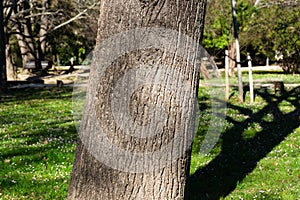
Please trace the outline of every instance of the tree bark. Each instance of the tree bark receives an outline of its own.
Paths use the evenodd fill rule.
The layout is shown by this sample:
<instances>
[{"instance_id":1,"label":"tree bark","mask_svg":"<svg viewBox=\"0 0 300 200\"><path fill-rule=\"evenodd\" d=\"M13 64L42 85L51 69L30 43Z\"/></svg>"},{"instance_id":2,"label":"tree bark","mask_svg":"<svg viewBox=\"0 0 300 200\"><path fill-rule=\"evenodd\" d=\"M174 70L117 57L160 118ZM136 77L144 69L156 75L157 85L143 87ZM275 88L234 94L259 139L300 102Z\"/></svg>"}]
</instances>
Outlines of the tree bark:
<instances>
[{"instance_id":1,"label":"tree bark","mask_svg":"<svg viewBox=\"0 0 300 200\"><path fill-rule=\"evenodd\" d=\"M116 0L112 1L102 0L100 7L100 14L98 24L97 45L96 49L105 46L105 42L116 35L121 34L125 39L117 41L116 52L125 45L133 46L139 43L142 48L133 50L120 55L103 70L98 68L106 61L95 57L91 67L90 77L84 114L79 131L80 138L78 143L69 190L68 199L99 199L103 200L134 199L182 199L187 198L186 189L188 180L191 148L190 136L193 130L188 126L193 124L193 115L199 80L199 69L195 68L197 61L197 53L190 50L187 43L180 45L180 39L182 35L192 39L198 46L202 35L204 19L205 1L192 1L158 0L152 1L138 0L128 1ZM106 134L105 138L125 151L137 157L142 153L151 155L168 145L182 129L184 134L178 146L173 145L170 152L166 152L171 162L166 163L162 160L155 160L155 156L150 163L134 162L135 157L127 162L122 162L123 157L117 157L113 148L107 151L102 150L96 155L92 149L102 145L93 142L99 138L88 135L92 132L98 131L97 123ZM158 49L155 45L144 47L144 43L133 37L129 37L132 29L143 29L144 27L160 30L164 36L164 30L174 30L178 37L171 37L168 48L176 50ZM126 94L130 93L128 106L132 119L132 126L126 119L123 106L112 107L113 103L124 90ZM159 84L151 84L139 85L145 80L139 80L153 75L152 81L156 83L158 76L165 71L169 72ZM144 66L152 66L141 74L137 73L126 82L127 73L140 70ZM167 86L182 81L186 87L180 86L176 87L170 92ZM131 129L129 134L125 134L121 127L129 125ZM177 158L172 152L177 148L183 151ZM186 55L181 57L179 46L185 47ZM131 94L129 90L132 83L137 89ZM109 163L100 160L104 157L110 157ZM159 117L162 109L166 112L165 117ZM115 54L108 50L108 60ZM146 126L156 120L157 126ZM149 132L155 136L149 137L143 135ZM148 167L157 161L158 165ZM116 122L119 116L121 125ZM161 41L169 39L165 36ZM164 66L163 70L156 66ZM193 58L191 63L186 60ZM146 39L148 32L144 32ZM152 43L157 42L154 37ZM145 128L138 129L139 125ZM98 76L102 71L104 75ZM116 166L109 165L114 162ZM113 115L114 112L121 116ZM161 110L156 108L160 105ZM163 128L159 129L161 123ZM177 40L172 42L172 38ZM145 43L150 42L145 39Z\"/></svg>"},{"instance_id":2,"label":"tree bark","mask_svg":"<svg viewBox=\"0 0 300 200\"><path fill-rule=\"evenodd\" d=\"M24 68L26 64L27 61L35 61L36 59L32 29L32 25L31 20L33 20L29 17L31 14L30 8L31 9L30 1L23 1L21 6L20 11L16 11L12 13L12 18L15 18L15 20L20 20L16 22L12 28L14 29L17 34L15 34L17 39L21 54L22 58L22 67ZM21 15L17 18L16 15ZM20 12L24 12L22 14L18 13Z\"/></svg>"},{"instance_id":3,"label":"tree bark","mask_svg":"<svg viewBox=\"0 0 300 200\"><path fill-rule=\"evenodd\" d=\"M46 48L46 43L48 27L48 20L49 20L47 15L41 15L41 21L39 35L39 58L42 62L45 58ZM43 0L42 3L42 9L44 13L49 9L49 0Z\"/></svg>"},{"instance_id":4,"label":"tree bark","mask_svg":"<svg viewBox=\"0 0 300 200\"><path fill-rule=\"evenodd\" d=\"M238 98L240 102L243 102L243 94L244 94L243 90L242 73L240 59L240 49L239 45L238 30L237 18L236 7L236 0L232 0L232 14L233 18L234 34L236 49L235 47L236 55L236 61L238 77Z\"/></svg>"},{"instance_id":5,"label":"tree bark","mask_svg":"<svg viewBox=\"0 0 300 200\"><path fill-rule=\"evenodd\" d=\"M7 89L7 84L6 67L6 59L5 50L6 41L4 27L4 11L3 2L4 1L0 0L0 93L5 92Z\"/></svg>"},{"instance_id":6,"label":"tree bark","mask_svg":"<svg viewBox=\"0 0 300 200\"><path fill-rule=\"evenodd\" d=\"M16 27L17 32L23 33L22 32L21 30L23 29L25 30L23 34L25 35L17 34L16 35L16 36L20 50L22 58L22 63L23 69L25 66L27 61L34 61L35 59L33 51L33 44L31 40L26 39L26 37L30 37L28 35L28 28L24 26L24 28L20 27Z\"/></svg>"},{"instance_id":7,"label":"tree bark","mask_svg":"<svg viewBox=\"0 0 300 200\"><path fill-rule=\"evenodd\" d=\"M23 45L24 54L21 52L25 59L25 65L27 61L37 60L36 59L34 43L33 35L32 30L32 24L31 20L32 20L28 15L32 14L31 13L30 10L32 5L30 5L30 1L24 1L23 4L25 12L26 10L27 15L26 23L24 24L20 24L19 30L24 30L19 32L24 34L19 37L19 38L23 40L21 43L26 45L24 47ZM23 68L25 66L24 64ZM39 67L38 65L37 67Z\"/></svg>"},{"instance_id":8,"label":"tree bark","mask_svg":"<svg viewBox=\"0 0 300 200\"><path fill-rule=\"evenodd\" d=\"M14 66L13 59L11 55L11 51L10 46L9 44L6 44L6 61L7 75L7 79L10 80L15 80L17 78L17 74L16 69Z\"/></svg>"},{"instance_id":9,"label":"tree bark","mask_svg":"<svg viewBox=\"0 0 300 200\"><path fill-rule=\"evenodd\" d=\"M231 77L235 77L235 70L236 64L235 60L232 59L235 59L236 55L236 46L235 42L232 42L229 46L229 58L230 56L229 63L229 76Z\"/></svg>"}]
</instances>

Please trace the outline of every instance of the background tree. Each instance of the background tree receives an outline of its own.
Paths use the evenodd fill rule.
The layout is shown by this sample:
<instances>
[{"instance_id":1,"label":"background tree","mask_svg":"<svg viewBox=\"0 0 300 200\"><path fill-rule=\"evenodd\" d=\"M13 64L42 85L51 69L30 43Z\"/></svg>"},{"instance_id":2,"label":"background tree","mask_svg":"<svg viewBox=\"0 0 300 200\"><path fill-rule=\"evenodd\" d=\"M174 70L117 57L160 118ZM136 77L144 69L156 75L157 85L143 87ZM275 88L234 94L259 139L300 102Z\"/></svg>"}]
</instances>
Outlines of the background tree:
<instances>
[{"instance_id":1,"label":"background tree","mask_svg":"<svg viewBox=\"0 0 300 200\"><path fill-rule=\"evenodd\" d=\"M225 0L221 0L219 1L208 1L207 4L207 13L211 13L208 15L206 15L205 22L204 35L203 44L206 49L213 55L218 55L223 49L227 48L231 41L232 26L231 9L231 5L229 1Z\"/></svg>"},{"instance_id":2,"label":"background tree","mask_svg":"<svg viewBox=\"0 0 300 200\"><path fill-rule=\"evenodd\" d=\"M241 52L244 59L247 52L251 53L253 62L254 64L263 65L267 57L274 61L275 54L279 52L283 55L283 59L281 65L286 72L291 73L296 73L299 69L299 64L297 64L299 55L299 20L295 20L299 15L299 4L297 1L283 0L274 1L266 0L249 0L245 1L237 1L237 19L239 28ZM208 1L208 12L212 14L206 16L206 22L203 46L208 49L211 54L222 60L224 50L231 46L232 34L232 27L230 13L230 2L221 0L217 2L213 1Z\"/></svg>"},{"instance_id":3,"label":"background tree","mask_svg":"<svg viewBox=\"0 0 300 200\"><path fill-rule=\"evenodd\" d=\"M214 1L208 1L207 12L211 14L206 16L205 27L203 45L210 53L210 54L215 56L216 61L224 65L223 61L225 61L223 57L225 49L229 49L229 56L234 59L236 56L236 47L234 39L231 8L231 2L226 0L221 0L216 2ZM236 6L237 14L238 31L240 35L241 35L249 29L249 22L251 19L255 10L253 6L254 3L250 0L245 1L238 1ZM234 70L236 63L234 60L230 59L230 76L234 76ZM240 39L241 49L243 49L243 35Z\"/></svg>"},{"instance_id":4,"label":"background tree","mask_svg":"<svg viewBox=\"0 0 300 200\"><path fill-rule=\"evenodd\" d=\"M63 48L71 46L73 51L68 54L68 58L63 59L63 64L70 64L64 60L69 60L72 55L78 57L76 63L80 63L84 58L85 54L93 47L95 40L98 8L99 3L90 0L84 1L68 1L56 0L52 1L46 0L16 0L12 1L4 0L4 7L3 9L5 22L6 50L6 58L8 75L13 73L13 67L18 66L24 67L27 61L40 61L46 60L53 61L57 58L57 53L63 52ZM62 31L62 26L65 29ZM39 68L39 62L37 63Z\"/></svg>"},{"instance_id":5,"label":"background tree","mask_svg":"<svg viewBox=\"0 0 300 200\"><path fill-rule=\"evenodd\" d=\"M247 45L258 54L260 54L266 57L274 58L276 53L283 54L283 59L281 65L284 71L288 73L295 73L299 72L300 64L299 65L300 45L300 35L299 31L300 25L298 18L300 11L300 7L297 3L288 1L283 1L272 3L263 2L259 6L255 18L257 19L251 22L251 27L245 35L245 38L248 38Z\"/></svg>"},{"instance_id":6,"label":"background tree","mask_svg":"<svg viewBox=\"0 0 300 200\"><path fill-rule=\"evenodd\" d=\"M4 22L4 8L3 1L1 0L0 3L0 93L6 91L7 85L6 69L5 54L5 34L4 27L5 29Z\"/></svg>"}]
</instances>

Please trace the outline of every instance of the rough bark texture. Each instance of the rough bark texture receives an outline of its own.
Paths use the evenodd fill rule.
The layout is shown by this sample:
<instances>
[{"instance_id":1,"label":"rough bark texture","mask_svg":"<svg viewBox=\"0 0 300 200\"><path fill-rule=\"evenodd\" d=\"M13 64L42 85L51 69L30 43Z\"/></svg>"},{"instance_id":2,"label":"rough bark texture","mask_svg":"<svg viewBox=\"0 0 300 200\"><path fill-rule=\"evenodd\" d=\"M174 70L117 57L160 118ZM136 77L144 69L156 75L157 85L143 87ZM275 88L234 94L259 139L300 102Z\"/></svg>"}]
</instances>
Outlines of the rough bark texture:
<instances>
[{"instance_id":1,"label":"rough bark texture","mask_svg":"<svg viewBox=\"0 0 300 200\"><path fill-rule=\"evenodd\" d=\"M13 61L13 57L12 59L10 46L8 43L6 46L6 58L7 78L9 80L15 80L17 77L17 73L16 69L17 70L14 66Z\"/></svg>"},{"instance_id":2,"label":"rough bark texture","mask_svg":"<svg viewBox=\"0 0 300 200\"><path fill-rule=\"evenodd\" d=\"M30 58L30 56L34 58L36 57L35 52L33 33L32 29L32 25L33 19L31 18L27 18L26 20L26 24L23 25L23 33L25 37L25 39L24 37L26 43L27 49L27 55L28 53ZM25 0L24 5L24 10L32 10L30 9L34 6L30 3L32 2L26 2ZM29 14L33 14L32 13L31 11L30 12Z\"/></svg>"},{"instance_id":3,"label":"rough bark texture","mask_svg":"<svg viewBox=\"0 0 300 200\"><path fill-rule=\"evenodd\" d=\"M47 37L48 23L48 16L46 15L42 15L41 17L41 21L39 35L39 58L42 62L45 58L44 58L46 51L46 41ZM49 0L43 0L42 3L42 8L43 12L46 12L49 7Z\"/></svg>"},{"instance_id":4,"label":"rough bark texture","mask_svg":"<svg viewBox=\"0 0 300 200\"><path fill-rule=\"evenodd\" d=\"M5 44L6 44L5 40L4 23L3 24L4 18L4 12L3 1L1 1L0 4L0 23L1 21L0 28L0 93L5 92L7 88L7 80L6 73L5 50Z\"/></svg>"},{"instance_id":5,"label":"rough bark texture","mask_svg":"<svg viewBox=\"0 0 300 200\"><path fill-rule=\"evenodd\" d=\"M229 64L229 76L231 77L235 77L235 70L236 64L235 60L236 54L236 49L235 42L232 42L229 46L229 57L230 55Z\"/></svg>"},{"instance_id":6,"label":"rough bark texture","mask_svg":"<svg viewBox=\"0 0 300 200\"><path fill-rule=\"evenodd\" d=\"M31 52L28 47L25 41L25 39L22 35L16 34L16 37L18 41L18 43L22 57L22 67L24 68L26 64L26 62L30 61L34 61L34 58L30 52ZM21 30L20 28L18 31Z\"/></svg>"},{"instance_id":7,"label":"rough bark texture","mask_svg":"<svg viewBox=\"0 0 300 200\"><path fill-rule=\"evenodd\" d=\"M134 152L142 152L155 151L170 141L177 128L186 126L179 122L185 122L186 114L177 108L176 104L172 103L173 96L161 87L141 86L132 96L129 108L136 123L143 125L148 123L151 106L158 104L160 100L164 101L164 107L167 113L167 124L163 133L149 139L124 134L116 124L110 108L113 89L119 79L127 72L141 65L146 64L150 65L161 64L173 73L179 70L183 75L183 79L187 81L195 94L187 94L187 99L182 99L188 103L193 101L189 96L196 96L199 75L194 67L176 54L167 53L160 49L151 48L147 49L141 49L121 56L110 65L105 72L105 76L101 78L99 83L91 77L89 87L96 91L96 96L88 96L88 102L95 98L97 118L102 128L108 132L107 136L111 141L127 151ZM158 170L142 173L129 173L110 168L99 161L89 152L80 139L77 147L69 191L68 199L99 199L103 200L134 199L182 199L187 198L186 190L189 174L190 148L179 158L174 162ZM100 15L98 27L97 45L101 45L102 41L124 31L140 27L162 27L175 30L188 36L199 42L203 31L203 25L205 1L173 0L157 0L151 1L134 0L130 1L116 0L112 1L102 0L100 8ZM89 131L89 112L95 108L86 104L81 131ZM97 73L95 62L91 70L91 74ZM192 134L186 129L186 134ZM188 106L187 111L192 109ZM166 79L166 84L170 81ZM110 159L119 159L113 157Z\"/></svg>"}]
</instances>

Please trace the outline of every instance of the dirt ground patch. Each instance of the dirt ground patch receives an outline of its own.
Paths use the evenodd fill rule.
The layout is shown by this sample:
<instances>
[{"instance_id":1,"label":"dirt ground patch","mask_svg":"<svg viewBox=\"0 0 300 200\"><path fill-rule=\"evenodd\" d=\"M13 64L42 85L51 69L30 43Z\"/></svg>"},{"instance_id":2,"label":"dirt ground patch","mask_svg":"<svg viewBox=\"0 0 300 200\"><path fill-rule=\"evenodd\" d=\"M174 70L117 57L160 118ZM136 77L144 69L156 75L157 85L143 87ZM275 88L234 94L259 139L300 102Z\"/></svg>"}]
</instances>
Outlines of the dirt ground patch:
<instances>
[{"instance_id":1,"label":"dirt ground patch","mask_svg":"<svg viewBox=\"0 0 300 200\"><path fill-rule=\"evenodd\" d=\"M68 72L68 70L64 70L63 68L58 70L50 70L46 73L48 74L30 73L19 73L16 80L8 80L12 83L13 87L20 87L41 86L52 86L73 85L79 75L85 75L87 78L89 74L89 68L85 66L80 66L75 68L75 71L71 72ZM58 85L61 84L63 85Z\"/></svg>"}]
</instances>

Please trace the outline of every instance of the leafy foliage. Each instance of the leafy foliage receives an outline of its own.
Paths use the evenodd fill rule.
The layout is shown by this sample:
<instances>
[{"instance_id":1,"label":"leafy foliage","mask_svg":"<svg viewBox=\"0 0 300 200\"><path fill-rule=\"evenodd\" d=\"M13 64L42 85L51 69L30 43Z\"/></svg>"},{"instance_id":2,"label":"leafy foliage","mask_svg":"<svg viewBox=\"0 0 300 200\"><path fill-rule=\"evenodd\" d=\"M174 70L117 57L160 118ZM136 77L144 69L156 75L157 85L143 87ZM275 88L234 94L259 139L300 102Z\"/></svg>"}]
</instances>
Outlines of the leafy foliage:
<instances>
[{"instance_id":1,"label":"leafy foliage","mask_svg":"<svg viewBox=\"0 0 300 200\"><path fill-rule=\"evenodd\" d=\"M218 1L209 1L207 7L207 12L205 25L203 45L205 48L210 50L210 52L214 54L219 51L223 50L229 46L233 39L233 35L232 14L231 2L227 0L222 0ZM242 1L237 3L237 18L239 30L240 32L244 32L248 30L249 26L249 19L254 15L252 14L256 12L256 8L251 5L250 1Z\"/></svg>"},{"instance_id":2,"label":"leafy foliage","mask_svg":"<svg viewBox=\"0 0 300 200\"><path fill-rule=\"evenodd\" d=\"M279 1L275 2L271 1L264 1L255 6L255 2L252 0L246 1L239 1L237 5L237 18L239 30L239 36L241 47L241 53L245 55L249 51L255 63L263 63L267 56L273 61L281 62L280 63L285 72L294 74L300 71L300 24L299 20L300 12L300 4L296 2L292 3L285 1ZM206 24L203 43L204 47L208 49L212 55L216 55L224 50L228 47L232 40L231 6L229 1L222 0L217 2L209 0L206 18ZM283 60L277 60L274 58L283 55Z\"/></svg>"},{"instance_id":3,"label":"leafy foliage","mask_svg":"<svg viewBox=\"0 0 300 200\"><path fill-rule=\"evenodd\" d=\"M291 7L287 7L279 5L273 5L275 6L263 8L259 10L256 16L257 20L252 22L251 26L252 26L251 30L245 35L251 38L252 45L256 50L269 57L275 57L276 53L283 56L282 62L281 64L284 70L289 73L295 73L299 72L300 66L299 60L300 52L300 23L298 17L300 14L300 6Z\"/></svg>"}]
</instances>

